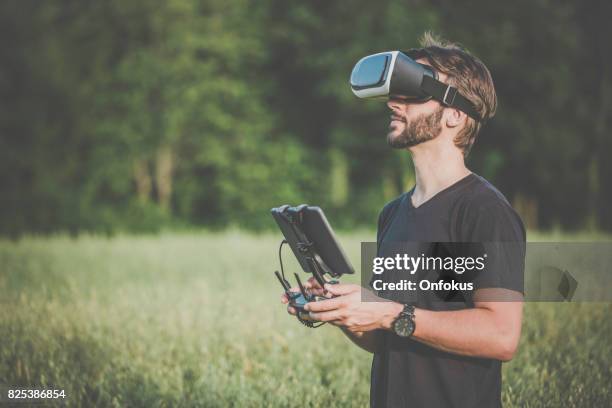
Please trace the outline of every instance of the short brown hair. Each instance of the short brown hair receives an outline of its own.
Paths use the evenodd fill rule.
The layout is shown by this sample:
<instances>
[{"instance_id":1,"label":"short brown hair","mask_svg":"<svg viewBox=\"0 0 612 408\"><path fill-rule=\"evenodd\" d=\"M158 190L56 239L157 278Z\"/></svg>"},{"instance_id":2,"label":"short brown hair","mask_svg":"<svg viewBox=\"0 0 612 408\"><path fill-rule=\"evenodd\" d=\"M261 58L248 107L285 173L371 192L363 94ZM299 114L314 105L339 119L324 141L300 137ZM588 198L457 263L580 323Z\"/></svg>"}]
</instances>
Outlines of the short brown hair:
<instances>
[{"instance_id":1,"label":"short brown hair","mask_svg":"<svg viewBox=\"0 0 612 408\"><path fill-rule=\"evenodd\" d=\"M462 149L464 156L467 157L479 131L485 121L494 116L497 106L497 99L492 77L484 63L470 53L464 48L458 44L449 42L438 37L430 32L425 32L421 38L420 43L428 61L433 68L447 76L447 82L457 88L459 92L471 102L482 120L478 121L468 116L466 124L456 137L454 141L456 146Z\"/></svg>"}]
</instances>

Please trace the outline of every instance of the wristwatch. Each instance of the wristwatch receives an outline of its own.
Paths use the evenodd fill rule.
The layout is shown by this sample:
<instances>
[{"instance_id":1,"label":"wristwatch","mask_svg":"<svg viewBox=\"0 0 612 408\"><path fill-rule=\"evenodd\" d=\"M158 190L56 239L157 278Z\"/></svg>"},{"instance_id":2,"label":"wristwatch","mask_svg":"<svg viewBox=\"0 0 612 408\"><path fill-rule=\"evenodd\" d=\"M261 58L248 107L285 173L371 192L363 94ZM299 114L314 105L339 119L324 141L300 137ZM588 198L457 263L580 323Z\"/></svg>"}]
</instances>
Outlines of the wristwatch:
<instances>
[{"instance_id":1,"label":"wristwatch","mask_svg":"<svg viewBox=\"0 0 612 408\"><path fill-rule=\"evenodd\" d=\"M404 307L402 311L394 321L392 327L394 333L400 337L406 338L411 337L415 330L415 319L414 313L415 309L414 305L408 304L404 304Z\"/></svg>"}]
</instances>

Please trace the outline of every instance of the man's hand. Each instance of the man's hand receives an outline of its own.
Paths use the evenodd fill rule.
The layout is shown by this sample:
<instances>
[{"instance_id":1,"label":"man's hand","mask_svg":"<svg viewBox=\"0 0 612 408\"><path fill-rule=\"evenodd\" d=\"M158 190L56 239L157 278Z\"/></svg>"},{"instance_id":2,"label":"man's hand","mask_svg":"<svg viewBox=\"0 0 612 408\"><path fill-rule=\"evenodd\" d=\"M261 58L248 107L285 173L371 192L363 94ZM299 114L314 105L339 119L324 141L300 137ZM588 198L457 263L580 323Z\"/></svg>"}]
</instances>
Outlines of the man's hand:
<instances>
[{"instance_id":1,"label":"man's hand","mask_svg":"<svg viewBox=\"0 0 612 408\"><path fill-rule=\"evenodd\" d=\"M355 284L326 284L324 289L334 297L328 300L308 303L305 308L313 319L320 321L329 322L334 325L344 327L351 332L355 333L372 331L378 329L389 329L395 319L403 309L402 305L381 298ZM364 297L368 297L368 302L362 302L362 290Z\"/></svg>"},{"instance_id":2,"label":"man's hand","mask_svg":"<svg viewBox=\"0 0 612 408\"><path fill-rule=\"evenodd\" d=\"M327 284L324 289L312 276L303 286L313 295L330 298L337 296L336 298L317 302L312 302L307 305L307 310L316 311L311 313L311 317L322 321L322 317L317 317L318 312L325 313L332 313L341 314L346 317L336 320L324 320L341 328L345 335L354 343L361 348L371 353L376 350L375 332L357 331L361 326L352 325L348 326L347 322L353 323L353 319L349 319L348 315L342 307L339 311L335 303L327 303L338 299L345 298L341 303L345 304L344 300L347 300L346 304L353 303L361 304L360 286L355 285ZM281 296L281 303L288 304L288 298L284 292ZM290 314L295 315L297 310L288 305L287 309ZM291 291L299 291L299 288L291 288ZM376 306L376 302L370 304ZM369 304L363 304L367 307Z\"/></svg>"}]
</instances>

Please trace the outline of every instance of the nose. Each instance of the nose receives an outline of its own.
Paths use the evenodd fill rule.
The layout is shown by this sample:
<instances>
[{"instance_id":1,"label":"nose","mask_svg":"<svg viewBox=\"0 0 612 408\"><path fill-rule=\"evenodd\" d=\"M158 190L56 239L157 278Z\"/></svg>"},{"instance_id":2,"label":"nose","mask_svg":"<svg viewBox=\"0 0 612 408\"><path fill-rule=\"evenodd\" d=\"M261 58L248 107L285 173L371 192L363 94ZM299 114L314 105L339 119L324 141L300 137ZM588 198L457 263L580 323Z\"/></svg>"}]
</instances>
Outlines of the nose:
<instances>
[{"instance_id":1,"label":"nose","mask_svg":"<svg viewBox=\"0 0 612 408\"><path fill-rule=\"evenodd\" d=\"M404 104L401 100L393 98L390 98L387 102L387 104L388 108L392 111L396 111L401 110L402 105Z\"/></svg>"}]
</instances>

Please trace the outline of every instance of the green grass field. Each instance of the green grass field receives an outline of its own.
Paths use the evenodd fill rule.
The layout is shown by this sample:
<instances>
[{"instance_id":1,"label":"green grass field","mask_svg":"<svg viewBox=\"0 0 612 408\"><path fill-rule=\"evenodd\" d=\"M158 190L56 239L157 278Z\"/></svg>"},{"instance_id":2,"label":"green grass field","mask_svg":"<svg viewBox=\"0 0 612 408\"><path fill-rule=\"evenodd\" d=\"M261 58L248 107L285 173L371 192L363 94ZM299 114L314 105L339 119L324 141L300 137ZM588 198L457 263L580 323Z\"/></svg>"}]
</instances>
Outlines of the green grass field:
<instances>
[{"instance_id":1,"label":"green grass field","mask_svg":"<svg viewBox=\"0 0 612 408\"><path fill-rule=\"evenodd\" d=\"M287 315L279 300L280 288L272 273L277 267L278 234L254 235L236 232L215 233L171 234L148 236L26 238L16 242L0 241L0 384L32 388L51 387L66 390L68 406L105 406L154 407L177 406L236 407L283 406L364 406L368 405L370 355L353 347L334 326L309 330ZM504 365L503 401L507 407L611 406L612 325L610 304L541 304L527 303L521 345L515 359ZM353 262L358 263L360 240L373 240L371 232L340 236ZM295 262L288 262L288 271L298 271ZM286 261L294 257L287 251Z\"/></svg>"}]
</instances>

